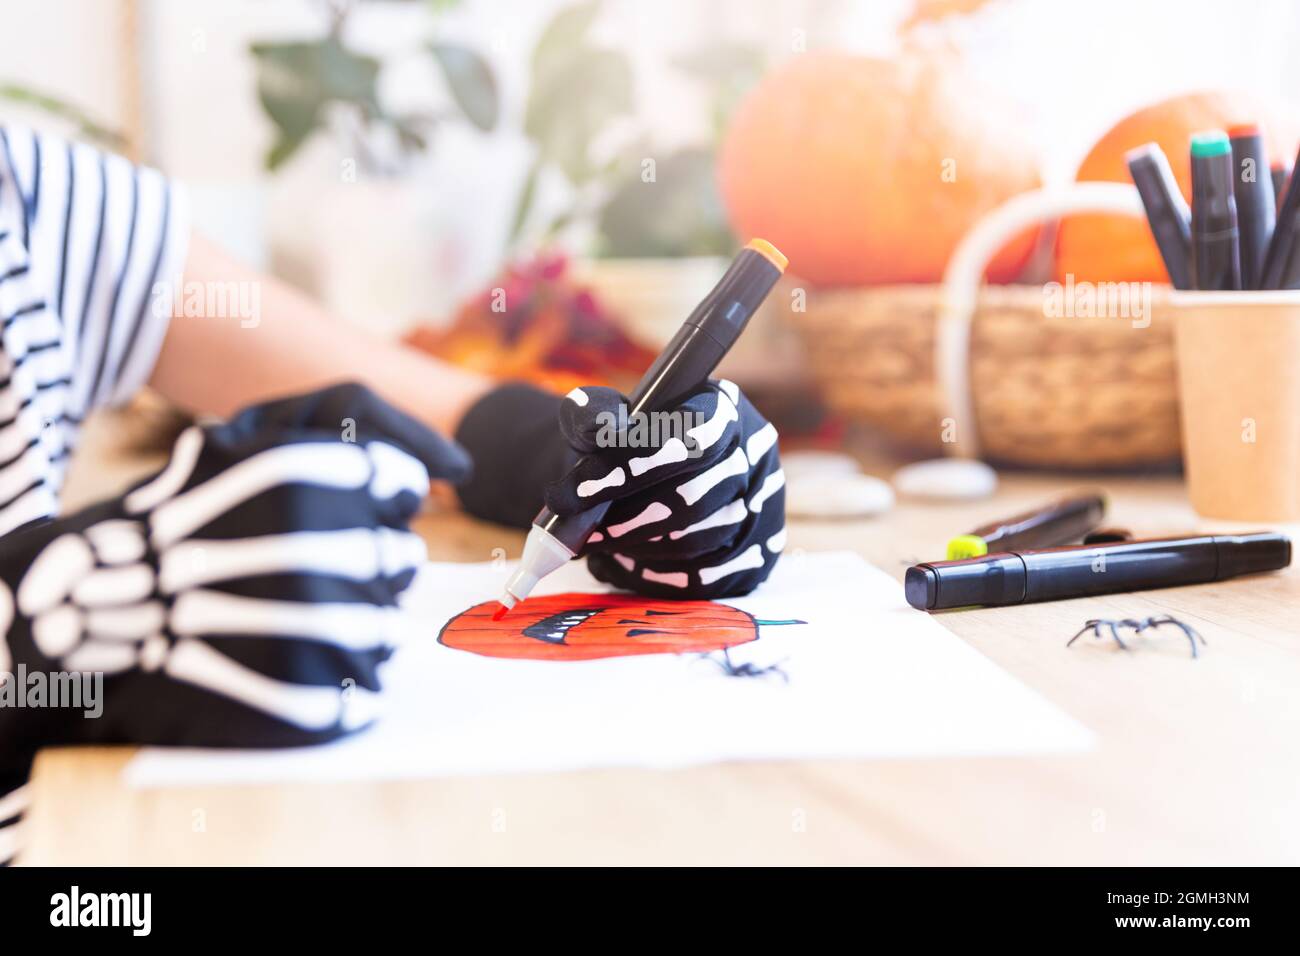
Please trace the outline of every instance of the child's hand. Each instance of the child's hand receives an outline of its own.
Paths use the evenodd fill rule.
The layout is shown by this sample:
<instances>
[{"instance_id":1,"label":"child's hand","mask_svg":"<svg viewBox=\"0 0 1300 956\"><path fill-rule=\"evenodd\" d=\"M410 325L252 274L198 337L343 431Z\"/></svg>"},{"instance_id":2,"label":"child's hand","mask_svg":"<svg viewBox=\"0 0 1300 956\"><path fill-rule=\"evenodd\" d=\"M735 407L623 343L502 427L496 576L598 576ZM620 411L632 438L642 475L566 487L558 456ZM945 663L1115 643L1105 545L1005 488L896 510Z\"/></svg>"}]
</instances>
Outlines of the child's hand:
<instances>
[{"instance_id":1,"label":"child's hand","mask_svg":"<svg viewBox=\"0 0 1300 956\"><path fill-rule=\"evenodd\" d=\"M29 752L52 743L112 742L253 747L298 745L331 739L369 723L379 688L377 669L400 639L407 619L396 603L425 557L424 543L407 528L428 490L430 476L455 480L467 473L468 460L461 450L359 386L342 386L249 408L223 424L182 433L166 468L122 497L9 536L0 545L0 671L20 662L29 671L104 674L103 714L92 718L75 709L0 713L0 748Z\"/></svg>"},{"instance_id":2,"label":"child's hand","mask_svg":"<svg viewBox=\"0 0 1300 956\"><path fill-rule=\"evenodd\" d=\"M129 743L245 747L292 746L326 741L362 727L373 719L379 683L377 670L404 632L405 616L396 603L425 557L424 542L407 528L428 490L430 476L458 480L469 470L466 453L359 386L347 385L249 408L224 424L183 432L165 469L119 498L15 532L0 540L0 682L14 671L45 674L49 687L77 685L77 705L0 709L0 867L15 855L32 756L43 746L72 743Z\"/></svg>"},{"instance_id":3,"label":"child's hand","mask_svg":"<svg viewBox=\"0 0 1300 956\"><path fill-rule=\"evenodd\" d=\"M776 429L762 417L732 382L710 381L669 412L629 421L625 398L613 389L592 387L573 390L560 406L560 428L566 440L581 457L563 477L546 487L545 504L558 515L572 514L606 501L612 502L603 524L584 551L594 576L622 588L669 598L710 598L748 593L768 576L784 545L784 475L780 468Z\"/></svg>"}]
</instances>

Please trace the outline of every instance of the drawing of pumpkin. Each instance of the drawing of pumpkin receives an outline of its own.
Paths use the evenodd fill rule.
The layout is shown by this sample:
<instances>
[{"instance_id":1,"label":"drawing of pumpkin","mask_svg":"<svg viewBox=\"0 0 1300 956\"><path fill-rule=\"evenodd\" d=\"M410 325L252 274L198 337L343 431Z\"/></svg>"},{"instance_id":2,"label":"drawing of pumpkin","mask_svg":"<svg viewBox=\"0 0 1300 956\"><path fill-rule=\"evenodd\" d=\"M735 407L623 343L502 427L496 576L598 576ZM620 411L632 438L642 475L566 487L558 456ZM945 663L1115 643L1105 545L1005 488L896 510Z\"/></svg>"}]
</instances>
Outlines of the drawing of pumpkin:
<instances>
[{"instance_id":1,"label":"drawing of pumpkin","mask_svg":"<svg viewBox=\"0 0 1300 956\"><path fill-rule=\"evenodd\" d=\"M530 598L498 621L491 619L499 606L494 600L479 604L450 619L438 636L440 644L490 657L541 660L582 660L656 653L703 653L722 650L758 639L758 625L795 622L758 621L747 613L728 605L700 600L673 601L648 599L631 595L568 593Z\"/></svg>"}]
</instances>

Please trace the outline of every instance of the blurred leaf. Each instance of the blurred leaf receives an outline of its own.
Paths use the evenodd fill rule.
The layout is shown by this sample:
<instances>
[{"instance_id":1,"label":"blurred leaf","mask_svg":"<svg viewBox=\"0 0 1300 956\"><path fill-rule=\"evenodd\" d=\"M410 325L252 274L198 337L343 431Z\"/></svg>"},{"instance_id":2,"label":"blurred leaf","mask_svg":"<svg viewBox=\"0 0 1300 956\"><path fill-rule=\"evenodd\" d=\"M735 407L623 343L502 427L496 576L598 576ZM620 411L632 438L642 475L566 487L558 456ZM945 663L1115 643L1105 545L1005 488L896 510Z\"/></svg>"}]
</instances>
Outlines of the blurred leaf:
<instances>
[{"instance_id":1,"label":"blurred leaf","mask_svg":"<svg viewBox=\"0 0 1300 956\"><path fill-rule=\"evenodd\" d=\"M451 92L459 107L469 120L481 130L488 131L495 127L499 113L499 100L495 78L488 64L477 52L464 46L435 42L430 45L431 51L443 70Z\"/></svg>"},{"instance_id":2,"label":"blurred leaf","mask_svg":"<svg viewBox=\"0 0 1300 956\"><path fill-rule=\"evenodd\" d=\"M677 66L704 85L709 104L711 123L716 137L720 137L740 100L761 79L766 67L766 58L760 50L738 44L723 44L684 55L674 60Z\"/></svg>"},{"instance_id":3,"label":"blurred leaf","mask_svg":"<svg viewBox=\"0 0 1300 956\"><path fill-rule=\"evenodd\" d=\"M20 84L0 84L0 98L35 108L59 119L69 122L75 126L79 134L103 146L119 151L126 147L125 137L119 132L99 123L75 104L52 95Z\"/></svg>"},{"instance_id":4,"label":"blurred leaf","mask_svg":"<svg viewBox=\"0 0 1300 956\"><path fill-rule=\"evenodd\" d=\"M353 103L369 118L382 115L375 92L380 63L373 58L354 53L343 47L336 36L331 35L320 41L252 44L251 51L257 60L259 98L268 116L277 127L277 139L266 159L267 168L276 169L291 157L312 134L324 124L324 107L331 102Z\"/></svg>"},{"instance_id":5,"label":"blurred leaf","mask_svg":"<svg viewBox=\"0 0 1300 956\"><path fill-rule=\"evenodd\" d=\"M601 211L598 226L601 236L601 254L610 257L675 257L691 255L728 255L735 250L735 240L728 226L714 176L714 156L710 150L696 148L679 151L657 162L654 182L642 182L640 160L628 160L635 168L618 186Z\"/></svg>"},{"instance_id":6,"label":"blurred leaf","mask_svg":"<svg viewBox=\"0 0 1300 956\"><path fill-rule=\"evenodd\" d=\"M765 57L759 50L738 44L709 45L709 47L676 57L674 63L682 70L702 80L713 83L731 83L761 76L765 66Z\"/></svg>"},{"instance_id":7,"label":"blurred leaf","mask_svg":"<svg viewBox=\"0 0 1300 956\"><path fill-rule=\"evenodd\" d=\"M392 123L403 148L411 150L424 150L428 144L428 138L425 132L419 129L412 120L402 119L394 119Z\"/></svg>"},{"instance_id":8,"label":"blurred leaf","mask_svg":"<svg viewBox=\"0 0 1300 956\"><path fill-rule=\"evenodd\" d=\"M591 145L612 120L629 112L632 107L632 78L630 69L624 57L612 51L593 49L555 69L545 78L539 77L535 80L526 109L524 126L526 134L537 143L543 157L558 166L573 183L580 184L589 179L595 170L589 155Z\"/></svg>"},{"instance_id":9,"label":"blurred leaf","mask_svg":"<svg viewBox=\"0 0 1300 956\"><path fill-rule=\"evenodd\" d=\"M508 240L512 243L519 237L531 211L536 194L536 190L542 165L539 157L531 166L529 170L517 201Z\"/></svg>"},{"instance_id":10,"label":"blurred leaf","mask_svg":"<svg viewBox=\"0 0 1300 956\"><path fill-rule=\"evenodd\" d=\"M589 29L600 10L602 0L587 0L559 12L545 28L534 49L531 67L535 83L564 68L585 45Z\"/></svg>"}]
</instances>

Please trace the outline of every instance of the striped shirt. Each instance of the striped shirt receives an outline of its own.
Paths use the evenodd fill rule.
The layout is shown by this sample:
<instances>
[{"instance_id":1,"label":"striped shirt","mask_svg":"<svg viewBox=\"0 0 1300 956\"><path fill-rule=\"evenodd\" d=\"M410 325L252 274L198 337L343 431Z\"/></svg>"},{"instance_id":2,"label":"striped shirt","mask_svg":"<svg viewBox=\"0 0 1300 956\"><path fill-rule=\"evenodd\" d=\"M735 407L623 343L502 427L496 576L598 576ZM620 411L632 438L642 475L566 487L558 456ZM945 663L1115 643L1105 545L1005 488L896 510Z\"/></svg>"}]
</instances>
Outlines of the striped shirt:
<instances>
[{"instance_id":1,"label":"striped shirt","mask_svg":"<svg viewBox=\"0 0 1300 956\"><path fill-rule=\"evenodd\" d=\"M150 375L170 317L169 301L150 295L155 284L178 274L183 266L188 225L183 192L159 173L89 147L11 126L0 128L0 520L0 536L30 521L56 514L67 462L86 414L99 406L126 402Z\"/></svg>"}]
</instances>

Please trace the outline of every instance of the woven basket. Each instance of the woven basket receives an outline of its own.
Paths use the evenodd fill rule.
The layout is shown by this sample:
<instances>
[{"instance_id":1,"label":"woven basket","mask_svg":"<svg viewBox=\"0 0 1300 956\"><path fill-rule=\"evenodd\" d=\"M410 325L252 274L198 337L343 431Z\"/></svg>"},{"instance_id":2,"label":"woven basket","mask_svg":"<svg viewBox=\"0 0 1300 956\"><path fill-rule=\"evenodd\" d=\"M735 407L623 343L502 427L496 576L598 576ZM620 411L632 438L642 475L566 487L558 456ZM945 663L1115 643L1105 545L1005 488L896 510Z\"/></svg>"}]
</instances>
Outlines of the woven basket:
<instances>
[{"instance_id":1,"label":"woven basket","mask_svg":"<svg viewBox=\"0 0 1300 956\"><path fill-rule=\"evenodd\" d=\"M1140 216L1135 189L1117 184L1086 184L1107 188L1043 192L1017 197L976 227L954 254L943 285L882 287L809 293L806 310L789 314L803 339L813 373L830 408L851 420L865 423L914 448L1021 465L1070 468L1118 468L1169 462L1179 456L1180 443L1172 316L1167 286L1144 286L1149 315L1108 314L1091 317L1055 316L1044 286L978 286L985 264L1006 238L1033 222L1069 211L1107 211Z\"/></svg>"}]
</instances>

